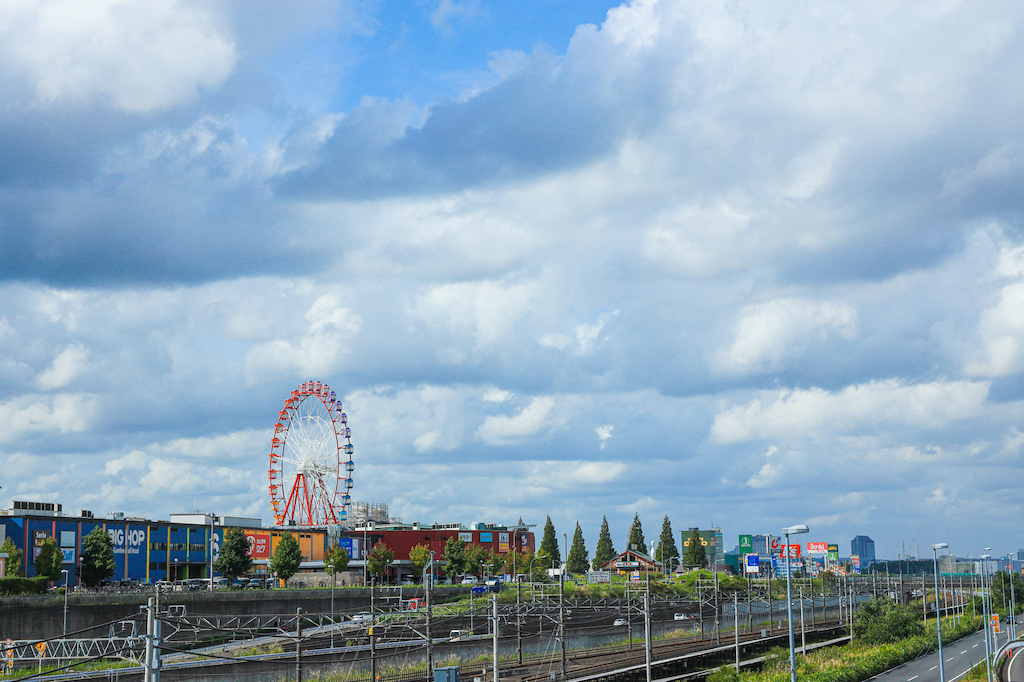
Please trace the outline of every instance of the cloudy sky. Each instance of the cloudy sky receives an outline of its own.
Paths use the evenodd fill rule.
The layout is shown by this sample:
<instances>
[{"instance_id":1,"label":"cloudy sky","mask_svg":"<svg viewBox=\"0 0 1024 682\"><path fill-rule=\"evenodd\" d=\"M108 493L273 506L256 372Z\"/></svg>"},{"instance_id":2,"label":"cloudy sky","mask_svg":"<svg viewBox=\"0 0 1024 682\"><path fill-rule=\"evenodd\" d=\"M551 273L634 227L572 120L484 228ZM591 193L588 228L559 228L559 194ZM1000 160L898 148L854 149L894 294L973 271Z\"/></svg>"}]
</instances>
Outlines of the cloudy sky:
<instances>
[{"instance_id":1,"label":"cloudy sky","mask_svg":"<svg viewBox=\"0 0 1024 682\"><path fill-rule=\"evenodd\" d=\"M408 522L555 522L560 535L581 522L592 553L603 514L620 550L635 512L654 538L666 513L675 527L722 525L730 549L739 533L769 533L801 521L846 552L854 534L873 536L881 557L944 540L960 555L1018 549L1024 468L1024 4L1011 1L853 2L516 0L323 0L300 3L218 0L13 0L0 5L0 495L157 518L195 508L271 519L265 471L273 425L288 393L307 378L328 382L345 400L356 448L355 499L386 503Z\"/></svg>"}]
</instances>

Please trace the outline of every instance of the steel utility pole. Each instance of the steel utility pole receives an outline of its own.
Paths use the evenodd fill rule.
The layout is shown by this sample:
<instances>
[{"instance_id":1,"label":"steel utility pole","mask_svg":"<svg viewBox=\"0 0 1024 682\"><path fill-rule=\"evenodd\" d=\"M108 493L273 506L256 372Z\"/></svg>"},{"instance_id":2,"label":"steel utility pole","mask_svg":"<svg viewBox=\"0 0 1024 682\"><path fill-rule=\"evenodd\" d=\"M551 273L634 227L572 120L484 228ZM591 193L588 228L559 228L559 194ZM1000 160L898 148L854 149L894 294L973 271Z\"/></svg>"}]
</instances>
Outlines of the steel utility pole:
<instances>
[{"instance_id":1,"label":"steel utility pole","mask_svg":"<svg viewBox=\"0 0 1024 682\"><path fill-rule=\"evenodd\" d=\"M737 673L740 669L740 658L739 635L739 623L738 600L738 593L734 592L734 613L735 635L735 661Z\"/></svg>"},{"instance_id":2,"label":"steel utility pole","mask_svg":"<svg viewBox=\"0 0 1024 682\"><path fill-rule=\"evenodd\" d=\"M295 651L296 681L298 682L302 682L301 649L302 627L301 615L302 613L302 608L300 607L296 609L296 646Z\"/></svg>"},{"instance_id":3,"label":"steel utility pole","mask_svg":"<svg viewBox=\"0 0 1024 682\"><path fill-rule=\"evenodd\" d=\"M645 659L646 681L652 682L652 649L650 619L650 604L649 581L649 574L648 576L647 591L645 592L644 599L645 642Z\"/></svg>"},{"instance_id":4,"label":"steel utility pole","mask_svg":"<svg viewBox=\"0 0 1024 682\"><path fill-rule=\"evenodd\" d=\"M563 681L567 679L566 672L567 659L566 656L566 643L564 619L564 572L560 571L559 590L559 634L561 653L561 672Z\"/></svg>"},{"instance_id":5,"label":"steel utility pole","mask_svg":"<svg viewBox=\"0 0 1024 682\"><path fill-rule=\"evenodd\" d=\"M494 682L498 682L499 678L499 635L498 618L497 595L496 593L492 596L493 606L493 658Z\"/></svg>"},{"instance_id":6,"label":"steel utility pole","mask_svg":"<svg viewBox=\"0 0 1024 682\"><path fill-rule=\"evenodd\" d=\"M374 606L375 608L375 600L374 596L375 590L375 578L370 578L370 594L371 598L370 615L370 624L368 628L368 634L370 651L371 673L371 682L376 682L377 678L377 666L375 646L375 635L374 631L375 619Z\"/></svg>"},{"instance_id":7,"label":"steel utility pole","mask_svg":"<svg viewBox=\"0 0 1024 682\"><path fill-rule=\"evenodd\" d=\"M147 614L146 645L145 657L144 678L144 682L154 682L153 659L154 650L153 643L154 621L154 614L155 610L153 597L148 599Z\"/></svg>"}]
</instances>

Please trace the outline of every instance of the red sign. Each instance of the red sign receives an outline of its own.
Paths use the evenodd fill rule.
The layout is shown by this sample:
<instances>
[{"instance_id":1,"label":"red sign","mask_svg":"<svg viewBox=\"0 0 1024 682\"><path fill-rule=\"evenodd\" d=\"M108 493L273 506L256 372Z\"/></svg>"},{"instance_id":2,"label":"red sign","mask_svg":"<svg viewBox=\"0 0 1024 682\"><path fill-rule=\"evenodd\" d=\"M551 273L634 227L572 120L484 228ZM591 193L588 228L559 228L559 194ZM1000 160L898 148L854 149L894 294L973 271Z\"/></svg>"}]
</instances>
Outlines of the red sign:
<instances>
[{"instance_id":1,"label":"red sign","mask_svg":"<svg viewBox=\"0 0 1024 682\"><path fill-rule=\"evenodd\" d=\"M788 547L788 558L794 559L796 558L800 558L801 554L801 544L789 544Z\"/></svg>"},{"instance_id":2,"label":"red sign","mask_svg":"<svg viewBox=\"0 0 1024 682\"><path fill-rule=\"evenodd\" d=\"M807 553L827 553L828 549L828 542L807 542Z\"/></svg>"},{"instance_id":3,"label":"red sign","mask_svg":"<svg viewBox=\"0 0 1024 682\"><path fill-rule=\"evenodd\" d=\"M249 544L249 550L248 555L252 558L262 559L271 557L271 536L268 534L254 534L246 533Z\"/></svg>"}]
</instances>

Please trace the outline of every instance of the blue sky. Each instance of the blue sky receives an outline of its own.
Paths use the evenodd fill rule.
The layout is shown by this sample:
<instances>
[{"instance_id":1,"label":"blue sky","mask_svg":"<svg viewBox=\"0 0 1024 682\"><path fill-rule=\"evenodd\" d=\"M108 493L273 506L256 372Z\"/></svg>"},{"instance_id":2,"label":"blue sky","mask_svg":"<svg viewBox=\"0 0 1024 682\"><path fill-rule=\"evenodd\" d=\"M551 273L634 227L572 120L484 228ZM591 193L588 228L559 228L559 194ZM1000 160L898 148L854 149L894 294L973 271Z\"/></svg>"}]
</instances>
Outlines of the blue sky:
<instances>
[{"instance_id":1,"label":"blue sky","mask_svg":"<svg viewBox=\"0 0 1024 682\"><path fill-rule=\"evenodd\" d=\"M1018 547L1024 392L1024 238L1022 224L1024 10L1016 3L904 3L894 6L801 2L504 3L473 1L261 3L29 0L5 7L0 29L0 450L2 496L158 517L194 507L270 519L264 460L276 415L289 391L308 378L326 381L346 399L356 448L355 499L382 502L410 522L553 520L561 533L580 521L592 550L603 514L620 545L636 512L653 538L667 513L677 530L719 523L731 548L739 533L768 533L801 521L813 528L810 539L846 543L858 533L873 536L880 557L943 540L962 555Z\"/></svg>"}]
</instances>

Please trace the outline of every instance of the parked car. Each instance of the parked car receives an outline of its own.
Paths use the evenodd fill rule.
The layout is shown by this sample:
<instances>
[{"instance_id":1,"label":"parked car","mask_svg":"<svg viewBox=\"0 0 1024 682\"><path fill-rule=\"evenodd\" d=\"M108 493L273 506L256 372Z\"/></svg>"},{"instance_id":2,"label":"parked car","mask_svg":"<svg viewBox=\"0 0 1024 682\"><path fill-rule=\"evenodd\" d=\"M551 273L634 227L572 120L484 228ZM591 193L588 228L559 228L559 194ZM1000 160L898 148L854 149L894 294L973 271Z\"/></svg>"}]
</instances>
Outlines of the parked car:
<instances>
[{"instance_id":1,"label":"parked car","mask_svg":"<svg viewBox=\"0 0 1024 682\"><path fill-rule=\"evenodd\" d=\"M462 578L461 584L466 585L476 585L479 581L476 576L469 575Z\"/></svg>"},{"instance_id":2,"label":"parked car","mask_svg":"<svg viewBox=\"0 0 1024 682\"><path fill-rule=\"evenodd\" d=\"M616 618L613 623L613 626L625 626L628 624L626 619L624 618Z\"/></svg>"},{"instance_id":3,"label":"parked car","mask_svg":"<svg viewBox=\"0 0 1024 682\"><path fill-rule=\"evenodd\" d=\"M693 617L689 614L683 613L674 613L674 621L683 621L691 619Z\"/></svg>"},{"instance_id":4,"label":"parked car","mask_svg":"<svg viewBox=\"0 0 1024 682\"><path fill-rule=\"evenodd\" d=\"M464 638L468 637L470 632L466 630L457 630L451 630L449 634L449 638L453 641L460 641Z\"/></svg>"},{"instance_id":5,"label":"parked car","mask_svg":"<svg viewBox=\"0 0 1024 682\"><path fill-rule=\"evenodd\" d=\"M352 615L351 622L356 623L367 623L371 622L372 618L371 614L363 612L364 613L357 613Z\"/></svg>"}]
</instances>

